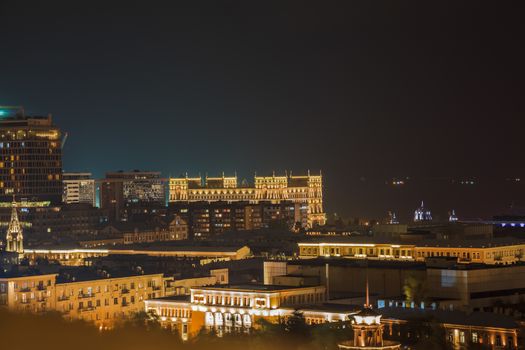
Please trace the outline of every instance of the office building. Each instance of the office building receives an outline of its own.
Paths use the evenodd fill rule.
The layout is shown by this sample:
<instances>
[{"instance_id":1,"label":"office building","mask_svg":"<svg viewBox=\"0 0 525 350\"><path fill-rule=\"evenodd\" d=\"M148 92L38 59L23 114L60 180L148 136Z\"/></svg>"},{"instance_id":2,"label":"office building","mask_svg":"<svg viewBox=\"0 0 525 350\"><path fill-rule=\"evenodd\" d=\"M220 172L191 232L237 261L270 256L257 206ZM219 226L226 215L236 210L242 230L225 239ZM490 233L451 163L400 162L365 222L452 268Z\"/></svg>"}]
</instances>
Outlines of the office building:
<instances>
[{"instance_id":1,"label":"office building","mask_svg":"<svg viewBox=\"0 0 525 350\"><path fill-rule=\"evenodd\" d=\"M234 231L257 230L267 228L276 228L294 230L307 226L308 215L306 207L300 204L289 201L281 201L278 203L273 203L269 201L259 201L258 203L240 202L234 202L230 203L225 201L209 202L202 201L200 202L182 202L170 203L169 207L169 211L183 218L188 224L190 237L201 239L210 238L218 234L230 231Z\"/></svg>"},{"instance_id":2,"label":"office building","mask_svg":"<svg viewBox=\"0 0 525 350\"><path fill-rule=\"evenodd\" d=\"M53 124L51 115L45 116L27 116L21 109L12 113L5 113L0 118L0 201L11 201L14 194L20 199L25 199L29 201L50 201L54 203L60 203L62 199L62 167L61 134L60 129Z\"/></svg>"},{"instance_id":3,"label":"office building","mask_svg":"<svg viewBox=\"0 0 525 350\"><path fill-rule=\"evenodd\" d=\"M89 204L96 207L96 191L95 180L91 178L91 173L79 173L63 172L63 203L68 204L82 203Z\"/></svg>"},{"instance_id":4,"label":"office building","mask_svg":"<svg viewBox=\"0 0 525 350\"><path fill-rule=\"evenodd\" d=\"M134 214L154 213L158 211L166 205L166 201L165 180L161 178L160 172L148 172L135 170L128 172L119 171L106 173L106 178L100 181L100 205L102 209L108 209L110 220L123 221L131 221Z\"/></svg>"},{"instance_id":5,"label":"office building","mask_svg":"<svg viewBox=\"0 0 525 350\"><path fill-rule=\"evenodd\" d=\"M323 209L323 198L322 175L312 175L308 174L303 176L288 175L282 176L255 176L253 187L244 182L240 186L236 176L230 177L223 176L219 177L191 178L187 177L175 178L169 178L169 203L184 202L215 202L219 201L230 202L246 202L254 204L265 201L277 204L285 200L303 206L308 215L304 226L311 227L318 225L324 225L326 221L326 216Z\"/></svg>"}]
</instances>

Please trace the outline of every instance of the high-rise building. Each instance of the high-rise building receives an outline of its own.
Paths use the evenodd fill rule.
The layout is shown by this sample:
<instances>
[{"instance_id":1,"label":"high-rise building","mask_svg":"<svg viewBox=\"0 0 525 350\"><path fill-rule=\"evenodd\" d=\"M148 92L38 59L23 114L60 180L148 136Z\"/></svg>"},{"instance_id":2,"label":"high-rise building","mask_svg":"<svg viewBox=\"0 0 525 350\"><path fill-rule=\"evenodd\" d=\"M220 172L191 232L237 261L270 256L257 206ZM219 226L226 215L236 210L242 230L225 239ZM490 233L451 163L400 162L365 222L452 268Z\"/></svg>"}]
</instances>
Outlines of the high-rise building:
<instances>
[{"instance_id":1,"label":"high-rise building","mask_svg":"<svg viewBox=\"0 0 525 350\"><path fill-rule=\"evenodd\" d=\"M306 226L324 225L326 221L326 216L323 210L322 175L312 175L308 174L303 176L294 176L290 175L280 176L255 176L253 187L244 183L239 185L236 176L230 177L204 177L190 178L186 177L169 179L169 203L182 202L212 202L223 201L228 203L237 202L248 202L254 204L261 202L269 202L276 204L285 201L305 206L307 211L307 219Z\"/></svg>"},{"instance_id":2,"label":"high-rise building","mask_svg":"<svg viewBox=\"0 0 525 350\"><path fill-rule=\"evenodd\" d=\"M161 176L160 172L149 172L136 170L128 172L119 171L106 173L106 178L100 181L100 207L108 210L110 219L120 221L127 221L135 213L141 213L158 210L160 208L165 206L166 202L165 181Z\"/></svg>"},{"instance_id":3,"label":"high-rise building","mask_svg":"<svg viewBox=\"0 0 525 350\"><path fill-rule=\"evenodd\" d=\"M13 194L21 199L26 199L30 201L50 201L54 203L60 203L62 199L62 170L61 131L53 124L51 115L45 116L26 116L22 109L0 107L0 158L0 201L11 201Z\"/></svg>"},{"instance_id":4,"label":"high-rise building","mask_svg":"<svg viewBox=\"0 0 525 350\"><path fill-rule=\"evenodd\" d=\"M81 172L69 173L63 172L63 201L65 204L82 203L92 204L92 206L96 206L96 195L95 180L91 177L91 173L85 173Z\"/></svg>"}]
</instances>

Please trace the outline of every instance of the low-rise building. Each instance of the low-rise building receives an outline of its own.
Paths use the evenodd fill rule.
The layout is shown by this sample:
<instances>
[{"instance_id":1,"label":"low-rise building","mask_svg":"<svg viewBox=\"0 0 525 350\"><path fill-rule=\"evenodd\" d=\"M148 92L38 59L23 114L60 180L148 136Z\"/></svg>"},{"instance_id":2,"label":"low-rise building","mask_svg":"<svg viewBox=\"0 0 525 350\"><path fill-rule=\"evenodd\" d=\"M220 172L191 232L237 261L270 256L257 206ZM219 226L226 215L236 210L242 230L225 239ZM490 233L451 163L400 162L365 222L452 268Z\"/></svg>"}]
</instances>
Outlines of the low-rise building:
<instances>
[{"instance_id":1,"label":"low-rise building","mask_svg":"<svg viewBox=\"0 0 525 350\"><path fill-rule=\"evenodd\" d=\"M293 313L296 306L322 304L325 300L325 290L324 286L300 287L295 287L260 285L228 285L224 286L215 286L191 288L191 294L189 298L179 297L170 297L146 301L146 311L153 312L159 316L164 327L175 329L181 334L182 338L186 340L197 334L202 328L213 329L219 334L228 333L234 331L249 332L253 327L257 327L257 320L263 318L276 323L280 317ZM342 314L343 320L347 316Z\"/></svg>"},{"instance_id":2,"label":"low-rise building","mask_svg":"<svg viewBox=\"0 0 525 350\"><path fill-rule=\"evenodd\" d=\"M504 264L511 264L522 260L525 252L525 241L514 239L468 240L455 241L441 240L424 240L412 242L378 239L370 237L324 237L319 239L314 239L298 243L300 258L333 257L343 257L347 258L424 261L428 258L435 257L452 257L463 263Z\"/></svg>"},{"instance_id":3,"label":"low-rise building","mask_svg":"<svg viewBox=\"0 0 525 350\"><path fill-rule=\"evenodd\" d=\"M125 245L108 248L61 248L63 247L49 248L25 249L24 255L32 263L39 259L44 259L64 265L69 266L82 266L86 265L86 260L91 258L102 257L110 255L140 255L158 257L201 258L201 264L208 263L213 261L230 260L237 260L244 259L252 255L249 247L245 246L224 247L212 246L190 246L168 245L164 244L155 246L131 245Z\"/></svg>"},{"instance_id":4,"label":"low-rise building","mask_svg":"<svg viewBox=\"0 0 525 350\"><path fill-rule=\"evenodd\" d=\"M66 318L72 320L80 319L91 322L101 328L111 328L116 322L144 309L145 300L165 296L163 274L114 276L107 273L103 274L83 271L69 274L4 275L0 280L0 306L13 311L23 311L37 313L52 311L58 311Z\"/></svg>"}]
</instances>

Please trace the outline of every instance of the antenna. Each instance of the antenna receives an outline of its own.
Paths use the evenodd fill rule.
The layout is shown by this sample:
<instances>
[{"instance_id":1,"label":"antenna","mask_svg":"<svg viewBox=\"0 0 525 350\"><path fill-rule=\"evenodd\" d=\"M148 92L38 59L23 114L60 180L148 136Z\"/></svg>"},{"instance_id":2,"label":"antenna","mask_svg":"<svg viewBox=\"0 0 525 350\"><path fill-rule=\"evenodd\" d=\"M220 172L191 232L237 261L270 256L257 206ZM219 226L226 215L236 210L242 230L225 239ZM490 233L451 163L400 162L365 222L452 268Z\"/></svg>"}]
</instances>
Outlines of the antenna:
<instances>
[{"instance_id":1,"label":"antenna","mask_svg":"<svg viewBox=\"0 0 525 350\"><path fill-rule=\"evenodd\" d=\"M365 293L366 297L365 304L365 308L369 308L370 307L369 292L369 287L368 270L368 262L367 260L366 270L365 268L366 281L366 285L365 289L366 289Z\"/></svg>"}]
</instances>

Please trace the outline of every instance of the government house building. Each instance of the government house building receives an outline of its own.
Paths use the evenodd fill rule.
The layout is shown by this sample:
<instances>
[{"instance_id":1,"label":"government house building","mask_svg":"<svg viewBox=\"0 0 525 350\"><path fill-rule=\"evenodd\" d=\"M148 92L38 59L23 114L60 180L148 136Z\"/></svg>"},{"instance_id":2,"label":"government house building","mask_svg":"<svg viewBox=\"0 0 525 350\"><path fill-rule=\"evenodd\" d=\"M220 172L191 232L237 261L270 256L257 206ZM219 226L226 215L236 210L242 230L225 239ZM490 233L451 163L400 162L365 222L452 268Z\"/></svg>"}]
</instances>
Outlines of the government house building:
<instances>
[{"instance_id":1,"label":"government house building","mask_svg":"<svg viewBox=\"0 0 525 350\"><path fill-rule=\"evenodd\" d=\"M326 221L326 216L323 209L323 198L322 175L313 175L309 174L299 176L288 174L284 176L255 176L253 186L244 182L239 186L237 176L205 177L185 177L169 179L169 202L216 202L220 201L229 202L246 202L253 203L266 202L279 203L283 201L288 201L306 206L308 215L307 226L324 225Z\"/></svg>"}]
</instances>

